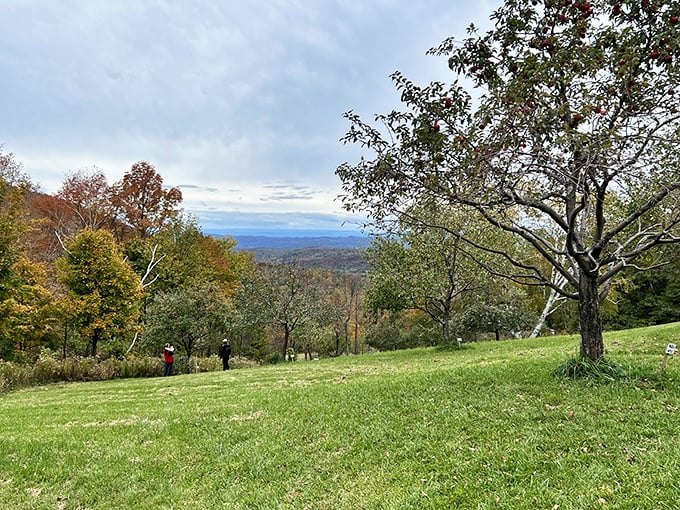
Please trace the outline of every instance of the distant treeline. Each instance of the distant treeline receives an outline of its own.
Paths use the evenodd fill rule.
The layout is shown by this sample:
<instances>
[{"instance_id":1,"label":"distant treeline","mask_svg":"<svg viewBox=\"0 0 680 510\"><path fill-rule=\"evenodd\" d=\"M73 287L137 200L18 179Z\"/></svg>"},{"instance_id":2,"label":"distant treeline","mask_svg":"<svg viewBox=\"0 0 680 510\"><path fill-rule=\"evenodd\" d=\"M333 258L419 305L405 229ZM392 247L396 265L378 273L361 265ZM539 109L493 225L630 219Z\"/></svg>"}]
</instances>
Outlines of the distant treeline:
<instances>
[{"instance_id":1,"label":"distant treeline","mask_svg":"<svg viewBox=\"0 0 680 510\"><path fill-rule=\"evenodd\" d=\"M254 254L255 261L276 264L286 264L293 263L302 268L331 270L344 273L361 274L365 273L369 268L365 255L365 249L351 248L311 247L309 248L288 249L268 248L259 248L251 250Z\"/></svg>"},{"instance_id":2,"label":"distant treeline","mask_svg":"<svg viewBox=\"0 0 680 510\"><path fill-rule=\"evenodd\" d=\"M267 249L290 250L309 248L342 248L346 249L355 248L366 248L370 243L370 238L363 236L322 236L308 237L298 236L284 237L257 235L234 235L233 237L237 242L236 250L258 251Z\"/></svg>"}]
</instances>

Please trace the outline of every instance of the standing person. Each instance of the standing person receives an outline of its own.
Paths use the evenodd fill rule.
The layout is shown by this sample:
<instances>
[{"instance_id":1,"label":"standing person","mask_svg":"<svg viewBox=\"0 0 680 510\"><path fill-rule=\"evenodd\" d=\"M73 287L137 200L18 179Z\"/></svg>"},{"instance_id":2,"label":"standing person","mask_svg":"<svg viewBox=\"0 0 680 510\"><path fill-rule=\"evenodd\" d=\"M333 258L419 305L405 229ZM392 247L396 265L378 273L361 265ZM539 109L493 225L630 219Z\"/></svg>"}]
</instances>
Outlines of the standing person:
<instances>
[{"instance_id":1,"label":"standing person","mask_svg":"<svg viewBox=\"0 0 680 510\"><path fill-rule=\"evenodd\" d=\"M222 357L223 366L223 370L229 370L229 358L231 354L231 347L228 339L225 338L220 346L218 354L221 359Z\"/></svg>"},{"instance_id":2,"label":"standing person","mask_svg":"<svg viewBox=\"0 0 680 510\"><path fill-rule=\"evenodd\" d=\"M167 342L164 347L164 362L165 360L164 376L171 376L174 360L174 346Z\"/></svg>"}]
</instances>

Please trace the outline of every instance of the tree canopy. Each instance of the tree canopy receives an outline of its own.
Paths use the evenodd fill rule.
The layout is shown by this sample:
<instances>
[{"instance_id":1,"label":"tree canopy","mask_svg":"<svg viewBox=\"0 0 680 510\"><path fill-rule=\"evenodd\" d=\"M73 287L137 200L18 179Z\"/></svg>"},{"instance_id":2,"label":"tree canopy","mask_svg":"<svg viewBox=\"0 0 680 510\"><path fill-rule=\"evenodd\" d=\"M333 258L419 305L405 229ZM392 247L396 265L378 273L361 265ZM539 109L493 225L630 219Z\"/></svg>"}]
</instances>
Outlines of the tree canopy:
<instances>
[{"instance_id":1,"label":"tree canopy","mask_svg":"<svg viewBox=\"0 0 680 510\"><path fill-rule=\"evenodd\" d=\"M600 307L614 276L626 267L634 267L643 253L658 245L680 241L679 112L678 86L680 49L680 2L594 0L585 2L507 0L491 17L494 27L483 35L471 26L466 40L448 39L429 53L446 57L456 79L451 85L435 82L421 88L398 72L392 75L405 109L376 117L378 128L349 111L350 129L343 141L362 144L374 157L338 167L337 173L343 182L345 204L348 209L366 211L379 220L403 214L416 201L427 195L446 205L483 217L489 224L523 239L533 252L512 254L481 239L464 236L466 243L504 256L514 267L505 276L530 285L545 285L579 303L580 351L583 358L598 360L604 356ZM534 253L568 282L558 286Z\"/></svg>"},{"instance_id":2,"label":"tree canopy","mask_svg":"<svg viewBox=\"0 0 680 510\"><path fill-rule=\"evenodd\" d=\"M112 198L118 221L125 225L135 233L137 237L145 238L159 231L163 224L177 213L177 206L182 200L182 195L180 189L174 187L167 190L163 188L163 179L154 166L144 160L134 164L121 181L112 186Z\"/></svg>"},{"instance_id":3,"label":"tree canopy","mask_svg":"<svg viewBox=\"0 0 680 510\"><path fill-rule=\"evenodd\" d=\"M94 231L84 228L66 247L66 254L57 261L60 281L68 288L68 299L72 303L73 321L79 326L80 334L90 339L91 355L96 356L99 341L115 338L130 331L138 315L141 290L139 277L124 260L111 233L105 230Z\"/></svg>"}]
</instances>

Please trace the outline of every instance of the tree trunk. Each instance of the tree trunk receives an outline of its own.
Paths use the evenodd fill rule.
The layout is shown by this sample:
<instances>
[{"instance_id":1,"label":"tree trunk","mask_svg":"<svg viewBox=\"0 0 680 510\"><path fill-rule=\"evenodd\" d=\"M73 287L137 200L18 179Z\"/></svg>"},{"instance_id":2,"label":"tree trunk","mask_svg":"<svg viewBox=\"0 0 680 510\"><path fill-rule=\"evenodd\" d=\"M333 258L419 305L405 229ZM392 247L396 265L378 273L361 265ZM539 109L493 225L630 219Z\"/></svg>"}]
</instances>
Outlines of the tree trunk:
<instances>
[{"instance_id":1,"label":"tree trunk","mask_svg":"<svg viewBox=\"0 0 680 510\"><path fill-rule=\"evenodd\" d=\"M450 328L450 323L449 318L447 315L442 322L441 324L442 330L442 337L443 343L444 345L448 345L451 339Z\"/></svg>"},{"instance_id":2,"label":"tree trunk","mask_svg":"<svg viewBox=\"0 0 680 510\"><path fill-rule=\"evenodd\" d=\"M548 299L540 316L534 328L529 337L530 338L534 338L538 337L544 325L547 318L554 310L554 305L558 300L563 298L556 293L558 292L551 288L550 293Z\"/></svg>"},{"instance_id":3,"label":"tree trunk","mask_svg":"<svg viewBox=\"0 0 680 510\"><path fill-rule=\"evenodd\" d=\"M354 343L354 355L358 354L358 318L357 320L355 315L355 320L353 337Z\"/></svg>"},{"instance_id":4,"label":"tree trunk","mask_svg":"<svg viewBox=\"0 0 680 510\"><path fill-rule=\"evenodd\" d=\"M92 357L97 358L98 352L97 353L98 342L101 336L101 332L98 329L93 332L92 337Z\"/></svg>"},{"instance_id":5,"label":"tree trunk","mask_svg":"<svg viewBox=\"0 0 680 510\"><path fill-rule=\"evenodd\" d=\"M594 361L598 361L604 358L604 349L600 309L600 305L597 281L597 275L581 270L579 282L579 301L578 306L581 341L580 346L580 357Z\"/></svg>"},{"instance_id":6,"label":"tree trunk","mask_svg":"<svg viewBox=\"0 0 680 510\"><path fill-rule=\"evenodd\" d=\"M350 355L350 345L349 324L349 317L345 322L344 320L343 329L345 346L343 350L344 350L346 355Z\"/></svg>"},{"instance_id":7,"label":"tree trunk","mask_svg":"<svg viewBox=\"0 0 680 510\"><path fill-rule=\"evenodd\" d=\"M286 360L287 351L289 343L290 337L290 330L289 325L288 323L284 323L284 339L282 351L282 355L284 360Z\"/></svg>"}]
</instances>

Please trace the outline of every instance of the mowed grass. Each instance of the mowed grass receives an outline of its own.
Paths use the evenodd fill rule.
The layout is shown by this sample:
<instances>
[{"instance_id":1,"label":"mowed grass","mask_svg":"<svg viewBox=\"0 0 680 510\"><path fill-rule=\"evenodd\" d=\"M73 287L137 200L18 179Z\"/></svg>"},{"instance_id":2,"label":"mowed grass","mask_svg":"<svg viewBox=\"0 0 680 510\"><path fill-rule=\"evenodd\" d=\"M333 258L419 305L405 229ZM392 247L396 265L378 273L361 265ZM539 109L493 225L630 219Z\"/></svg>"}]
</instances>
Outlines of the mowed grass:
<instances>
[{"instance_id":1,"label":"mowed grass","mask_svg":"<svg viewBox=\"0 0 680 510\"><path fill-rule=\"evenodd\" d=\"M0 507L11 509L456 509L678 509L680 498L680 389L680 365L671 357L663 375L658 375L666 344L680 338L680 324L606 334L607 357L630 368L631 378L608 382L565 380L551 376L554 369L578 352L576 336L468 344L462 350L422 349L164 378L50 385L0 395Z\"/></svg>"}]
</instances>

